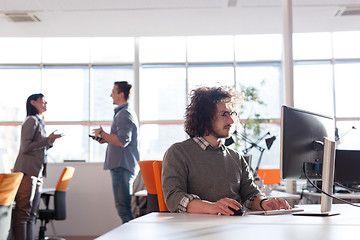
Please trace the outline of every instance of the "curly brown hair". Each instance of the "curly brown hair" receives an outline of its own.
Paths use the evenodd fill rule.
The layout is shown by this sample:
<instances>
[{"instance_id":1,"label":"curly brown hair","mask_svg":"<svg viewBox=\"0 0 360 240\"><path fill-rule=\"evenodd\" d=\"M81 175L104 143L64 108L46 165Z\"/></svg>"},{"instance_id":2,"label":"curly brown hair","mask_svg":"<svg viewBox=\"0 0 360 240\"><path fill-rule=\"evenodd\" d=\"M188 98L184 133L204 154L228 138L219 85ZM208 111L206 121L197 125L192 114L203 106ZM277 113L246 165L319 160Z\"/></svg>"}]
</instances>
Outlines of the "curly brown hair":
<instances>
[{"instance_id":1,"label":"curly brown hair","mask_svg":"<svg viewBox=\"0 0 360 240\"><path fill-rule=\"evenodd\" d=\"M212 124L213 119L214 119L217 107L217 103L222 102L228 103L234 109L236 109L236 106L242 102L242 98L239 92L236 92L234 88L226 86L222 86L220 87L201 87L192 91L190 96L191 100L190 104L187 106L185 116L185 123L184 125L186 133L191 137L197 137L209 135L213 131Z\"/></svg>"}]
</instances>

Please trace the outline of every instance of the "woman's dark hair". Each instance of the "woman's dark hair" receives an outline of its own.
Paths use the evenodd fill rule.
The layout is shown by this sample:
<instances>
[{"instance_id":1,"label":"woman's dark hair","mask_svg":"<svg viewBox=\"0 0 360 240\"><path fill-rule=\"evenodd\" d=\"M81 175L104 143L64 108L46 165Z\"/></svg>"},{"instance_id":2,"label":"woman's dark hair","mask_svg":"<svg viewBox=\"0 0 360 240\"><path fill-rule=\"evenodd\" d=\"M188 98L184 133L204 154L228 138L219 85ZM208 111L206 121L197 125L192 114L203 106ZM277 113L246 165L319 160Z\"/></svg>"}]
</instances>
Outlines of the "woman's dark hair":
<instances>
[{"instance_id":1,"label":"woman's dark hair","mask_svg":"<svg viewBox=\"0 0 360 240\"><path fill-rule=\"evenodd\" d=\"M44 96L43 94L39 93L37 94L33 94L29 96L27 100L26 105L27 116L37 115L38 113L38 111L31 103L32 100L36 101L40 98L43 98Z\"/></svg>"},{"instance_id":2,"label":"woman's dark hair","mask_svg":"<svg viewBox=\"0 0 360 240\"><path fill-rule=\"evenodd\" d=\"M117 85L118 90L118 94L119 93L123 92L124 93L124 97L126 101L129 99L130 91L132 87L132 85L125 81L119 81L121 82L116 82L113 84Z\"/></svg>"},{"instance_id":3,"label":"woman's dark hair","mask_svg":"<svg viewBox=\"0 0 360 240\"><path fill-rule=\"evenodd\" d=\"M187 134L191 137L198 137L208 135L213 132L212 123L216 113L217 107L217 103L222 102L229 103L232 108L235 109L237 104L240 104L241 100L240 94L230 87L224 86L220 87L201 87L191 91L191 103L187 106L185 116L185 130Z\"/></svg>"}]
</instances>

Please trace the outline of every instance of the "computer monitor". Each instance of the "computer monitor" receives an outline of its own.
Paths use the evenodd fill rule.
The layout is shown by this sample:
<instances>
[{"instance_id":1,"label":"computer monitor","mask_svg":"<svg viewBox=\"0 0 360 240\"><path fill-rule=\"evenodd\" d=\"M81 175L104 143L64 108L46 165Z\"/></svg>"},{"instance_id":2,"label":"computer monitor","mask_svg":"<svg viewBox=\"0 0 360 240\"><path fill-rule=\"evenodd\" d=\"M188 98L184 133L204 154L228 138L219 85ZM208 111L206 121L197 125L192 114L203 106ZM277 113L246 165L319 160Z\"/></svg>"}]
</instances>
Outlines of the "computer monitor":
<instances>
[{"instance_id":1,"label":"computer monitor","mask_svg":"<svg viewBox=\"0 0 360 240\"><path fill-rule=\"evenodd\" d=\"M281 117L281 145L280 174L282 179L305 179L306 175L310 179L322 179L322 191L332 195L333 189L335 157L335 126L333 118L310 112L286 106L282 106ZM321 200L321 211L319 215L330 215L332 199L322 193ZM310 215L317 215L315 212Z\"/></svg>"},{"instance_id":2,"label":"computer monitor","mask_svg":"<svg viewBox=\"0 0 360 240\"><path fill-rule=\"evenodd\" d=\"M335 182L340 184L346 187L354 188L358 188L358 185L360 185L360 150L342 150L338 149L336 150L335 161Z\"/></svg>"},{"instance_id":3,"label":"computer monitor","mask_svg":"<svg viewBox=\"0 0 360 240\"><path fill-rule=\"evenodd\" d=\"M334 140L335 134L335 127L333 118L310 112L286 106L282 106L281 133L281 177L284 179L305 179L303 172L303 166L305 165L308 177L315 180L320 180L322 176L321 173L321 166L323 159L323 148L324 136Z\"/></svg>"}]
</instances>

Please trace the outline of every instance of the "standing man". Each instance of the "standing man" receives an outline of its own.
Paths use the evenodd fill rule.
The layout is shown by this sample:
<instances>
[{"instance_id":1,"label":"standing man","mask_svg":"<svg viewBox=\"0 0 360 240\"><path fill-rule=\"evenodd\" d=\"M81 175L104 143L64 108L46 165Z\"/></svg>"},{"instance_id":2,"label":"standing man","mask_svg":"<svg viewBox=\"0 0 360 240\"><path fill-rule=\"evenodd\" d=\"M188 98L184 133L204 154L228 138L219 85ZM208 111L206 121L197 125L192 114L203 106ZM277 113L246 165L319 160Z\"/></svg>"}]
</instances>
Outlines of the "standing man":
<instances>
[{"instance_id":1,"label":"standing man","mask_svg":"<svg viewBox=\"0 0 360 240\"><path fill-rule=\"evenodd\" d=\"M191 101L185 112L185 130L190 138L180 143L176 143L169 148L164 156L162 176L162 186L167 207L172 212L181 212L231 215L244 206L253 210L262 210L291 209L290 205L283 199L277 198L267 199L254 183L249 167L243 157L236 152L223 145L222 140L230 137L230 130L236 116L235 110L241 99L239 95L234 89L225 87L214 88L205 87L192 90Z\"/></svg>"},{"instance_id":2,"label":"standing man","mask_svg":"<svg viewBox=\"0 0 360 240\"><path fill-rule=\"evenodd\" d=\"M115 203L118 214L122 220L123 224L133 219L133 214L131 208L130 181L133 178L136 165L139 160L138 143L138 122L136 114L129 107L128 101L132 85L125 81L121 82L115 82L112 91L111 96L113 100L113 104L117 105L111 127L110 133L106 133L102 128L94 129L94 133L97 138L95 139L100 143L108 143L104 166L104 170L110 170Z\"/></svg>"}]
</instances>

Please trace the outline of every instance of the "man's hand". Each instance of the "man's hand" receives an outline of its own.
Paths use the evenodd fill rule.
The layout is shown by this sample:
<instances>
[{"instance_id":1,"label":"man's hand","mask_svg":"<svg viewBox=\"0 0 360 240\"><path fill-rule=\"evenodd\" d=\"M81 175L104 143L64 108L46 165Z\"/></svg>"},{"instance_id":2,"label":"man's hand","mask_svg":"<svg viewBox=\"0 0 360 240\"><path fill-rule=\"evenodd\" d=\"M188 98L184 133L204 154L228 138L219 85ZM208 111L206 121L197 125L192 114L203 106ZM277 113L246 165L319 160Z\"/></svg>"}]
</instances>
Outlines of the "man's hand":
<instances>
[{"instance_id":1,"label":"man's hand","mask_svg":"<svg viewBox=\"0 0 360 240\"><path fill-rule=\"evenodd\" d=\"M265 210L275 210L286 209L284 210L292 209L288 202L285 200L281 198L272 198L265 200L261 202L261 207Z\"/></svg>"},{"instance_id":2,"label":"man's hand","mask_svg":"<svg viewBox=\"0 0 360 240\"><path fill-rule=\"evenodd\" d=\"M103 130L101 126L98 128L93 130L93 132L96 138L97 137L101 137L101 132L102 134Z\"/></svg>"},{"instance_id":3,"label":"man's hand","mask_svg":"<svg viewBox=\"0 0 360 240\"><path fill-rule=\"evenodd\" d=\"M238 210L243 207L242 206L240 203L233 199L228 198L224 198L219 200L214 204L215 206L214 211L216 211L212 214L225 215L229 216L234 214L234 212L228 208L230 207L236 210Z\"/></svg>"},{"instance_id":4,"label":"man's hand","mask_svg":"<svg viewBox=\"0 0 360 240\"><path fill-rule=\"evenodd\" d=\"M192 200L189 204L187 208L187 212L190 213L203 213L212 214L225 215L229 216L234 214L234 212L228 208L230 207L236 210L243 207L240 203L233 199L227 198L223 198L214 203L215 202L211 202L197 199Z\"/></svg>"}]
</instances>

